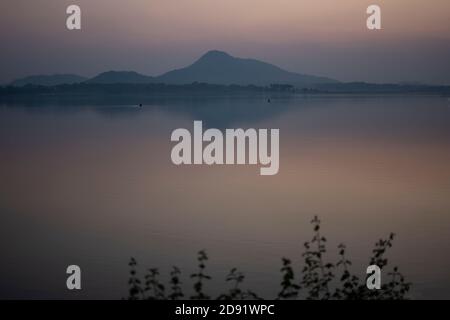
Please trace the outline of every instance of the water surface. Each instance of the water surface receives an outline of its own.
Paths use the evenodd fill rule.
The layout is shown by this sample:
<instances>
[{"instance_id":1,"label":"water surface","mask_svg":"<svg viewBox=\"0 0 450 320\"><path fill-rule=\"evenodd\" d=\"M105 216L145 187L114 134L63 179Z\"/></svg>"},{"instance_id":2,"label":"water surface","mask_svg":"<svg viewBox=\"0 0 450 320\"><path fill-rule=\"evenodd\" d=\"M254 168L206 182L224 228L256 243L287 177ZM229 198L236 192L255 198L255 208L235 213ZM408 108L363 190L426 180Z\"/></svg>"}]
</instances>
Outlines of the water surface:
<instances>
[{"instance_id":1,"label":"water surface","mask_svg":"<svg viewBox=\"0 0 450 320\"><path fill-rule=\"evenodd\" d=\"M261 98L164 99L151 101L141 108L120 104L94 105L0 105L0 196L2 251L0 298L120 298L127 295L127 262L131 256L136 257L142 267L159 267L166 278L171 266L176 264L184 270L184 282L189 284L188 275L194 271L196 252L205 248L210 254L208 269L214 280L205 287L213 294L222 289L226 272L236 266L247 274L247 286L267 297L275 295L280 278L280 257L290 256L299 270L303 242L311 237L310 219L319 214L329 241L330 257L335 259L339 242L346 243L356 273L363 276L374 242L393 231L398 235L388 257L413 283L412 298L450 298L450 171L450 104L447 98L426 96L317 96L272 99L270 104ZM174 166L170 159L170 134L176 127L192 128L193 120L203 120L204 127L231 128L280 128L280 172L274 176L259 176L259 166ZM71 263L82 267L83 291L76 293L65 290L65 268Z\"/></svg>"}]
</instances>

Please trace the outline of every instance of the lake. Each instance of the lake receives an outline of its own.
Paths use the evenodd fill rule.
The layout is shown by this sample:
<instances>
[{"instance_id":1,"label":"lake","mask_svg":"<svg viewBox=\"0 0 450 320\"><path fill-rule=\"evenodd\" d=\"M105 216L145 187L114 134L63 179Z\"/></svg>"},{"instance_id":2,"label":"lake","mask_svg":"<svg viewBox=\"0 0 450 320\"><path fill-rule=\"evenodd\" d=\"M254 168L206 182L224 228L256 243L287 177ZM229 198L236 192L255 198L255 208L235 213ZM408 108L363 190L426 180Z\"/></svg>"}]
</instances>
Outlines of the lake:
<instances>
[{"instance_id":1,"label":"lake","mask_svg":"<svg viewBox=\"0 0 450 320\"><path fill-rule=\"evenodd\" d=\"M247 277L243 285L267 297L274 297L279 290L281 257L290 257L299 271L303 244L312 237L311 219L317 214L321 220L323 233L328 239L329 260L337 258L337 244L346 243L354 272L364 277L374 243L391 232L397 233L393 248L388 253L390 267L397 265L413 285L410 297L415 298L450 298L450 101L446 97L411 95L300 95L272 98L270 103L262 97L222 97L174 99L167 98L144 101L142 107L112 103L89 105L61 105L57 103L0 105L0 203L2 240L0 244L2 254L0 298L121 298L127 296L128 264L130 257L138 259L141 275L148 267L158 267L166 280L172 264L181 267L184 285L191 286L189 275L196 270L196 252L204 248L208 253L207 271L214 279L204 287L214 295L226 289L225 276L232 267L238 267ZM280 170L276 176L260 176L259 165L197 166L175 166L170 159L171 148L170 133L177 128L192 128L193 120L202 120L205 127L223 128L280 128ZM66 266L77 263L82 269L82 292L71 292L66 289Z\"/></svg>"}]
</instances>

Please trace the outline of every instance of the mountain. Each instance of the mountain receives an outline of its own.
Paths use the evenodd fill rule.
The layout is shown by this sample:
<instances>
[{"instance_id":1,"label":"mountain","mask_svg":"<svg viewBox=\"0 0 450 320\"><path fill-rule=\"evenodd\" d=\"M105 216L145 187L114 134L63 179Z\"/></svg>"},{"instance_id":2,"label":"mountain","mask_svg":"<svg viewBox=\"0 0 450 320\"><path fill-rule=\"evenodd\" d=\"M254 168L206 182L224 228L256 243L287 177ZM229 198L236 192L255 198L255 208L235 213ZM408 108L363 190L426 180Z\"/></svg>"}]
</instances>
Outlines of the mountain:
<instances>
[{"instance_id":1,"label":"mountain","mask_svg":"<svg viewBox=\"0 0 450 320\"><path fill-rule=\"evenodd\" d=\"M138 84L155 83L178 84L190 84L196 82L224 85L246 85L267 86L273 84L289 84L300 88L305 87L311 87L321 84L335 84L340 82L329 78L321 77L290 72L268 63L253 59L246 59L234 57L222 51L212 50L203 55L191 65L181 69L170 71L157 77L146 76L133 71L109 71L101 73L92 78L88 79L75 75L48 75L32 76L14 81L13 86L22 86L29 83L49 86L61 84L70 84L80 82L91 84Z\"/></svg>"},{"instance_id":2,"label":"mountain","mask_svg":"<svg viewBox=\"0 0 450 320\"><path fill-rule=\"evenodd\" d=\"M185 84L195 82L201 82L226 85L232 84L243 85L269 85L275 83L289 84L301 87L324 83L337 83L338 81L324 77L320 77L295 73L284 70L274 65L253 59L245 59L234 57L222 51L213 50L208 52L190 66L180 69L170 71L156 78L157 82L173 84Z\"/></svg>"},{"instance_id":3,"label":"mountain","mask_svg":"<svg viewBox=\"0 0 450 320\"><path fill-rule=\"evenodd\" d=\"M35 75L22 78L16 80L11 83L12 86L23 86L28 84L48 86L60 85L61 84L70 84L82 82L86 80L87 78L78 75L72 74L55 74L53 75Z\"/></svg>"},{"instance_id":4,"label":"mountain","mask_svg":"<svg viewBox=\"0 0 450 320\"><path fill-rule=\"evenodd\" d=\"M143 75L133 71L107 71L109 72L104 72L92 78L85 81L87 83L111 84L115 84L122 83L120 84L129 83L149 83L154 82L154 78L150 76Z\"/></svg>"}]
</instances>

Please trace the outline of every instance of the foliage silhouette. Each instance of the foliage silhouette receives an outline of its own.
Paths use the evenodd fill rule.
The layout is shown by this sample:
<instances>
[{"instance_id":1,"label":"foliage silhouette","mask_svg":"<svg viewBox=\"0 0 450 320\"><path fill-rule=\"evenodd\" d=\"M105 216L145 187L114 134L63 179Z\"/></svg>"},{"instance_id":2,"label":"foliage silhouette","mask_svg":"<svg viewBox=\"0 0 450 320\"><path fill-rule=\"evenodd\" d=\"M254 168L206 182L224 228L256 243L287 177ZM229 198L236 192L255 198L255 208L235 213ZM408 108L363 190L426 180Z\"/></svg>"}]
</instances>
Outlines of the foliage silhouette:
<instances>
[{"instance_id":1,"label":"foliage silhouette","mask_svg":"<svg viewBox=\"0 0 450 320\"><path fill-rule=\"evenodd\" d=\"M397 265L393 268L379 290L369 290L366 285L366 279L361 279L350 271L351 262L347 257L345 244L338 244L338 250L339 260L335 263L328 262L325 258L327 239L320 233L321 223L316 215L312 221L314 234L312 239L304 243L302 277L297 281L291 260L287 258L282 258L280 291L275 298L279 300L292 299L325 300L331 299L340 300L399 300L406 299L411 285L399 271ZM164 285L160 282L158 269L152 268L145 277L145 287L143 288L137 272L137 261L132 257L129 263L130 270L129 281L129 294L128 299L132 300L147 299L164 299L179 300L185 296L182 290L180 277L181 272L176 266L171 270L169 284L172 291L166 297ZM253 291L241 289L245 278L244 274L233 267L224 280L231 285L229 291L220 295L215 299L224 300L258 300L262 298ZM197 255L198 269L196 273L191 274L190 278L194 280L193 287L194 293L189 299L198 300L212 299L204 290L205 283L212 278L205 272L208 256L205 250L200 250ZM369 261L369 265L376 265L382 269L387 268L388 260L385 256L386 251L391 248L395 236L392 232L387 239L381 239L376 243Z\"/></svg>"},{"instance_id":2,"label":"foliage silhouette","mask_svg":"<svg viewBox=\"0 0 450 320\"><path fill-rule=\"evenodd\" d=\"M165 286L158 281L159 272L157 268L151 268L145 276L145 285L144 292L148 299L157 300L166 299L165 294Z\"/></svg>"},{"instance_id":3,"label":"foliage silhouette","mask_svg":"<svg viewBox=\"0 0 450 320\"><path fill-rule=\"evenodd\" d=\"M276 299L290 299L297 298L301 286L297 284L293 281L295 280L294 271L292 267L292 264L290 260L286 258L282 258L283 265L280 271L282 272L283 276L282 275L281 290Z\"/></svg>"},{"instance_id":4,"label":"foliage silhouette","mask_svg":"<svg viewBox=\"0 0 450 320\"><path fill-rule=\"evenodd\" d=\"M179 278L181 273L180 269L175 266L173 266L173 268L170 274L170 281L171 289L172 291L168 297L172 300L176 300L180 299L184 297L184 295L181 288L181 283L180 278Z\"/></svg>"},{"instance_id":5,"label":"foliage silhouette","mask_svg":"<svg viewBox=\"0 0 450 320\"><path fill-rule=\"evenodd\" d=\"M191 279L196 279L196 283L195 281L194 286L195 295L191 296L191 299L198 300L206 300L211 298L203 292L204 281L212 279L209 275L205 274L205 269L206 265L205 264L208 259L208 257L204 249L198 252L197 262L198 260L198 272L190 275Z\"/></svg>"}]
</instances>

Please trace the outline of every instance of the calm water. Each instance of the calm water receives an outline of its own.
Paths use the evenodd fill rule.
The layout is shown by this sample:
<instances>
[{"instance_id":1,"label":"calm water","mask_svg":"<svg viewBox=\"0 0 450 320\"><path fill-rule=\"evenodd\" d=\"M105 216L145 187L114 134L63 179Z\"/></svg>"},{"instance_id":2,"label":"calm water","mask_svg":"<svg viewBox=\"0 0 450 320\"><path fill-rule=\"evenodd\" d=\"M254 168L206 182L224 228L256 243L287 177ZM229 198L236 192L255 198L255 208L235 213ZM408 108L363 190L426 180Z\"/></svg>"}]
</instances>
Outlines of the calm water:
<instances>
[{"instance_id":1,"label":"calm water","mask_svg":"<svg viewBox=\"0 0 450 320\"><path fill-rule=\"evenodd\" d=\"M237 265L247 276L247 286L269 298L277 292L281 256L291 257L299 269L303 242L311 237L310 219L318 214L323 222L323 231L329 239L330 258L335 258L339 242L346 243L357 273L363 275L374 241L392 231L398 236L388 256L413 283L412 298L450 298L450 103L447 98L418 96L316 96L273 99L270 105L260 98L232 98L148 101L142 108L120 105L84 106L0 106L0 190L1 232L0 298L120 298L127 295L128 259L134 255L142 267L160 267L164 276L168 276L169 266L176 265L183 269L185 278L195 269L196 251L206 249L210 256L208 269L214 280L205 288L214 294L223 288L225 273ZM280 128L280 173L275 176L259 176L259 166L173 166L170 159L170 134L176 127L192 128L193 120L203 120L205 126L223 128ZM76 263L82 267L82 292L76 293L65 291L65 267Z\"/></svg>"}]
</instances>

